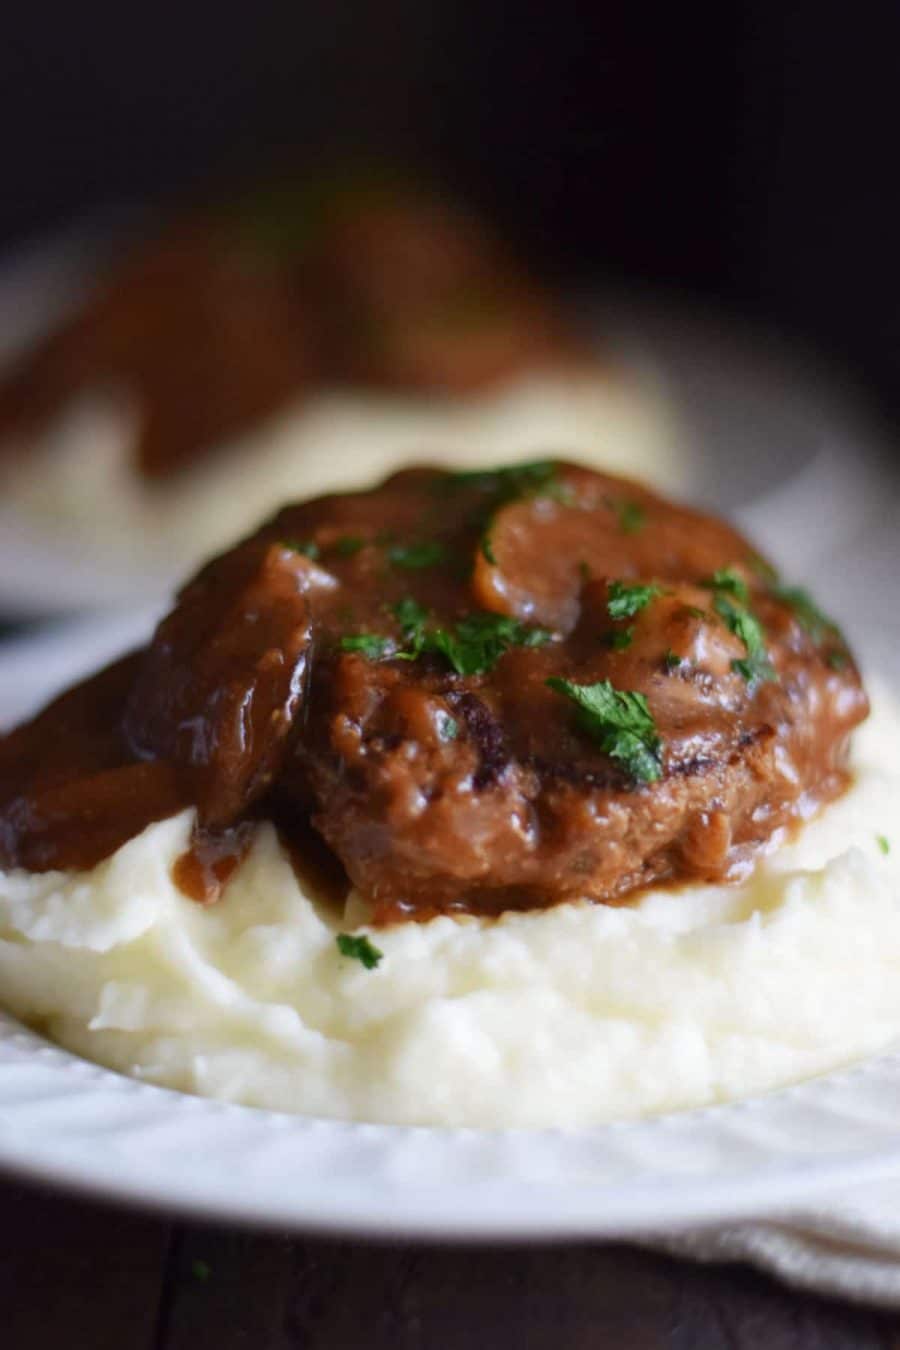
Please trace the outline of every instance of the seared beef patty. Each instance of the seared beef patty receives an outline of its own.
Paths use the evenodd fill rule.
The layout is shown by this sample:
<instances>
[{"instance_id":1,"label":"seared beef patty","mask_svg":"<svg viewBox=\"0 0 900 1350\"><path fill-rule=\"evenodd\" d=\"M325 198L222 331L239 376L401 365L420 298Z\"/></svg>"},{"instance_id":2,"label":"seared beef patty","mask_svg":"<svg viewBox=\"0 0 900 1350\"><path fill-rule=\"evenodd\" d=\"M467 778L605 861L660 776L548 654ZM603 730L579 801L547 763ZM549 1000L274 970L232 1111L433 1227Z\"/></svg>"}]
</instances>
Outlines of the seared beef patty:
<instances>
[{"instance_id":1,"label":"seared beef patty","mask_svg":"<svg viewBox=\"0 0 900 1350\"><path fill-rule=\"evenodd\" d=\"M255 536L208 565L184 590L148 648L80 686L0 743L0 859L32 870L90 866L146 824L192 802L199 810L194 850L178 869L179 881L198 898L214 899L260 818L271 818L295 851L313 827L382 922L458 910L491 913L584 897L609 903L653 882L683 878L722 879L745 875L757 851L845 788L848 736L868 711L856 667L838 631L804 592L783 585L745 539L722 522L666 502L637 484L549 461L485 474L406 470L373 491L327 497L285 509Z\"/></svg>"}]
</instances>

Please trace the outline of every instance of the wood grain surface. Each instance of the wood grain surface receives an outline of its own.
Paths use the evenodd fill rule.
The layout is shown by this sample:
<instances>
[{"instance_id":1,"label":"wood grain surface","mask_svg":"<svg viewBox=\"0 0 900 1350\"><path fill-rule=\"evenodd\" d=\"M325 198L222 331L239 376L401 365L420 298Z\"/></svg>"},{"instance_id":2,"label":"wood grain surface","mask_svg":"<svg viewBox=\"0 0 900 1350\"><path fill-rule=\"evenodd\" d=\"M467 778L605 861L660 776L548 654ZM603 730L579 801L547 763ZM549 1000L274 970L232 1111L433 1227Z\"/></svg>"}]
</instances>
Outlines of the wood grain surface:
<instances>
[{"instance_id":1,"label":"wood grain surface","mask_svg":"<svg viewBox=\"0 0 900 1350\"><path fill-rule=\"evenodd\" d=\"M8 1350L302 1350L606 1350L900 1350L900 1318L801 1295L743 1267L701 1267L621 1245L599 1244L514 1247L445 1247L409 1242L370 1243L263 1235L139 1215L0 1181L0 1348Z\"/></svg>"}]
</instances>

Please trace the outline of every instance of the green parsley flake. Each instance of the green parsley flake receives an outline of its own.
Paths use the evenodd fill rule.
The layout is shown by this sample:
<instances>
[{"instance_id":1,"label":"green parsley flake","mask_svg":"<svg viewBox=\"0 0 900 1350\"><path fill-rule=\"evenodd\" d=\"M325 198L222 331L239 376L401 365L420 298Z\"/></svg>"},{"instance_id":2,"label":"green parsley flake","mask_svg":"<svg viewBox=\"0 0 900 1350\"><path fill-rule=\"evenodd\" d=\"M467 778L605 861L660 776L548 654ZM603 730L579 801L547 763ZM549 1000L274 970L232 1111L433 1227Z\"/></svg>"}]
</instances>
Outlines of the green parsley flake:
<instances>
[{"instance_id":1,"label":"green parsley flake","mask_svg":"<svg viewBox=\"0 0 900 1350\"><path fill-rule=\"evenodd\" d=\"M404 601L395 607L407 647L400 655L406 659L416 659L425 652L441 654L459 675L471 675L484 673L492 669L503 654L512 646L537 647L550 640L551 634L543 629L527 627L511 617L492 613L473 613L460 620L454 629L426 628L426 612L413 601Z\"/></svg>"},{"instance_id":2,"label":"green parsley flake","mask_svg":"<svg viewBox=\"0 0 900 1350\"><path fill-rule=\"evenodd\" d=\"M406 638L423 626L427 617L426 609L408 596L393 606L393 612L401 627Z\"/></svg>"},{"instance_id":3,"label":"green parsley flake","mask_svg":"<svg viewBox=\"0 0 900 1350\"><path fill-rule=\"evenodd\" d=\"M407 661L417 660L426 648L426 632L427 610L409 596L393 606L392 610L400 625L405 646L400 650L392 653L396 659Z\"/></svg>"},{"instance_id":4,"label":"green parsley flake","mask_svg":"<svg viewBox=\"0 0 900 1350\"><path fill-rule=\"evenodd\" d=\"M321 551L314 539L302 541L286 540L282 541L282 546L294 552L299 553L315 561L321 557Z\"/></svg>"},{"instance_id":5,"label":"green parsley flake","mask_svg":"<svg viewBox=\"0 0 900 1350\"><path fill-rule=\"evenodd\" d=\"M441 740L447 742L455 740L459 732L459 725L456 719L443 711L438 714L437 724L438 726L438 733Z\"/></svg>"},{"instance_id":6,"label":"green parsley flake","mask_svg":"<svg viewBox=\"0 0 900 1350\"><path fill-rule=\"evenodd\" d=\"M211 1266L206 1262L196 1258L191 1264L191 1272L194 1278L200 1282L207 1282L211 1274Z\"/></svg>"},{"instance_id":7,"label":"green parsley flake","mask_svg":"<svg viewBox=\"0 0 900 1350\"><path fill-rule=\"evenodd\" d=\"M428 541L417 544L407 545L395 545L389 550L388 559L393 566L407 570L421 570L440 564L445 560L446 552L444 547L439 541Z\"/></svg>"},{"instance_id":8,"label":"green parsley flake","mask_svg":"<svg viewBox=\"0 0 900 1350\"><path fill-rule=\"evenodd\" d=\"M639 503L628 500L611 500L607 503L616 515L620 531L626 535L636 534L642 530L646 522L646 513L644 509Z\"/></svg>"},{"instance_id":9,"label":"green parsley flake","mask_svg":"<svg viewBox=\"0 0 900 1350\"><path fill-rule=\"evenodd\" d=\"M523 496L533 496L550 487L556 477L557 467L556 462L543 460L522 463L505 468L490 470L465 471L446 475L434 486L442 492L445 486L473 488L493 498L494 507Z\"/></svg>"},{"instance_id":10,"label":"green parsley flake","mask_svg":"<svg viewBox=\"0 0 900 1350\"><path fill-rule=\"evenodd\" d=\"M608 643L609 647L614 651L620 651L625 650L630 647L633 641L634 631L633 626L613 633L609 636Z\"/></svg>"},{"instance_id":11,"label":"green parsley flake","mask_svg":"<svg viewBox=\"0 0 900 1350\"><path fill-rule=\"evenodd\" d=\"M436 490L443 491L445 487L474 489L485 497L485 502L471 515L470 524L483 530L480 548L485 560L492 565L498 565L490 537L490 522L498 509L517 499L545 495L567 500L566 485L557 481L557 464L552 461L533 461L500 469L481 471L466 471L444 475L435 485Z\"/></svg>"},{"instance_id":12,"label":"green parsley flake","mask_svg":"<svg viewBox=\"0 0 900 1350\"><path fill-rule=\"evenodd\" d=\"M340 557L349 557L354 555L358 552L365 546L366 541L363 537L346 535L338 539L335 544L335 550Z\"/></svg>"},{"instance_id":13,"label":"green parsley flake","mask_svg":"<svg viewBox=\"0 0 900 1350\"><path fill-rule=\"evenodd\" d=\"M752 684L757 681L775 680L773 669L768 661L761 663L751 658L736 658L731 662L731 667L734 673L739 674L747 684Z\"/></svg>"},{"instance_id":14,"label":"green parsley flake","mask_svg":"<svg viewBox=\"0 0 900 1350\"><path fill-rule=\"evenodd\" d=\"M396 644L392 638L386 636L368 633L362 633L354 635L342 637L339 645L344 652L359 652L370 661L377 661L393 653Z\"/></svg>"},{"instance_id":15,"label":"green parsley flake","mask_svg":"<svg viewBox=\"0 0 900 1350\"><path fill-rule=\"evenodd\" d=\"M365 935L358 936L342 933L336 936L336 944L341 954L345 957L358 960L367 970L375 969L383 958L383 952L372 944L369 938Z\"/></svg>"},{"instance_id":16,"label":"green parsley flake","mask_svg":"<svg viewBox=\"0 0 900 1350\"><path fill-rule=\"evenodd\" d=\"M791 608L802 627L807 631L814 642L821 642L826 636L840 634L837 625L821 611L807 590L796 586L775 585L772 589L772 594Z\"/></svg>"},{"instance_id":17,"label":"green parsley flake","mask_svg":"<svg viewBox=\"0 0 900 1350\"><path fill-rule=\"evenodd\" d=\"M473 613L460 620L454 629L435 629L423 634L421 650L441 653L457 673L464 676L485 673L493 668L504 653L514 646L533 647L542 646L551 639L551 632L538 628L528 628L512 617L491 613Z\"/></svg>"},{"instance_id":18,"label":"green parsley flake","mask_svg":"<svg viewBox=\"0 0 900 1350\"><path fill-rule=\"evenodd\" d=\"M713 601L714 607L729 629L743 644L747 652L746 658L732 660L732 669L748 682L775 680L777 676L768 658L762 627L750 610L735 604L725 594L717 593Z\"/></svg>"},{"instance_id":19,"label":"green parsley flake","mask_svg":"<svg viewBox=\"0 0 900 1350\"><path fill-rule=\"evenodd\" d=\"M711 577L700 583L709 589L730 594L740 601L745 603L749 601L749 589L743 577L732 567L724 567L713 573Z\"/></svg>"},{"instance_id":20,"label":"green parsley flake","mask_svg":"<svg viewBox=\"0 0 900 1350\"><path fill-rule=\"evenodd\" d=\"M879 849L885 856L889 855L891 848L889 839L884 834L878 834L876 837L876 841Z\"/></svg>"},{"instance_id":21,"label":"green parsley flake","mask_svg":"<svg viewBox=\"0 0 900 1350\"><path fill-rule=\"evenodd\" d=\"M441 654L459 675L476 675L490 671L505 652L513 646L538 647L551 640L552 634L547 630L527 627L509 616L477 612L468 615L459 621L454 628L428 627L427 611L414 600L408 598L393 606L393 612L401 628L404 646L399 649L393 638L371 634L361 634L341 639L342 650L360 651L372 661L385 658L412 661L426 653Z\"/></svg>"},{"instance_id":22,"label":"green parsley flake","mask_svg":"<svg viewBox=\"0 0 900 1350\"><path fill-rule=\"evenodd\" d=\"M642 783L650 783L660 778L662 773L662 742L644 696L637 692L617 690L608 680L581 686L564 679L552 678L547 680L547 685L576 704L582 728L597 740L604 752L621 763L633 779Z\"/></svg>"},{"instance_id":23,"label":"green parsley flake","mask_svg":"<svg viewBox=\"0 0 900 1350\"><path fill-rule=\"evenodd\" d=\"M618 620L634 616L651 603L654 598L662 593L660 587L654 584L631 584L615 580L608 583L608 613L613 619Z\"/></svg>"},{"instance_id":24,"label":"green parsley flake","mask_svg":"<svg viewBox=\"0 0 900 1350\"><path fill-rule=\"evenodd\" d=\"M671 649L667 649L663 657L663 663L667 672L670 672L681 666L684 659Z\"/></svg>"},{"instance_id":25,"label":"green parsley flake","mask_svg":"<svg viewBox=\"0 0 900 1350\"><path fill-rule=\"evenodd\" d=\"M833 670L837 672L845 670L849 663L849 658L845 652L838 650L831 650L826 657L826 664Z\"/></svg>"}]
</instances>

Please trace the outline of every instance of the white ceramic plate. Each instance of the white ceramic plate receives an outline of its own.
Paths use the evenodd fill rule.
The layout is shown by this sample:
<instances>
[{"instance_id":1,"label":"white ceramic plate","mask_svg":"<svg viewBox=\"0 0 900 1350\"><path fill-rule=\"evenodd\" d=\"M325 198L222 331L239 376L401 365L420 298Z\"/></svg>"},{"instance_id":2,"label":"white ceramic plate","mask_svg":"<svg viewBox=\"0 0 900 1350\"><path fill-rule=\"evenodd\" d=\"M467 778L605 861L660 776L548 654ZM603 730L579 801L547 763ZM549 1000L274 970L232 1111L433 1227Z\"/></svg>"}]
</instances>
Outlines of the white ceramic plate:
<instances>
[{"instance_id":1,"label":"white ceramic plate","mask_svg":"<svg viewBox=\"0 0 900 1350\"><path fill-rule=\"evenodd\" d=\"M291 1117L187 1096L132 1081L71 1056L0 1015L0 1169L125 1202L284 1228L400 1236L539 1238L654 1233L708 1220L769 1213L838 1187L900 1171L900 1053L881 1056L844 1071L754 1100L646 1121L578 1131L486 1131L385 1127ZM863 544L857 536L817 569L817 578L871 660L889 668L900 649L900 619L884 598L892 594L900 553L893 526L896 502L885 482L881 513L870 517ZM0 727L23 715L74 676L142 639L153 621L150 613L77 625L8 648L0 657Z\"/></svg>"},{"instance_id":2,"label":"white ceramic plate","mask_svg":"<svg viewBox=\"0 0 900 1350\"><path fill-rule=\"evenodd\" d=\"M638 1123L571 1132L477 1131L358 1125L286 1116L177 1094L117 1076L47 1045L9 1020L0 1018L0 1165L11 1172L114 1198L183 1212L286 1228L400 1236L553 1238L657 1232L706 1220L770 1212L830 1187L868 1180L900 1167L900 1137L895 1113L900 1081L900 1056L881 1057L858 1068L752 1101Z\"/></svg>"}]
</instances>

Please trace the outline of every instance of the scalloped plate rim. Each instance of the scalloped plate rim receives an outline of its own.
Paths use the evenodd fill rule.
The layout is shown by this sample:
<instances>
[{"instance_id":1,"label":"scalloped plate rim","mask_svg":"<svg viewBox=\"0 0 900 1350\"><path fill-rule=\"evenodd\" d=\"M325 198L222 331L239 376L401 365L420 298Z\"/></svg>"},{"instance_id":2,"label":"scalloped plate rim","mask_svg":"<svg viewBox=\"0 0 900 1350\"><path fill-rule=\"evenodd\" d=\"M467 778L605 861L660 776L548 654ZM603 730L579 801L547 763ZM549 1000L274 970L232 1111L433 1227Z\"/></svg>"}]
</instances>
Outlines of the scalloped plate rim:
<instances>
[{"instance_id":1,"label":"scalloped plate rim","mask_svg":"<svg viewBox=\"0 0 900 1350\"><path fill-rule=\"evenodd\" d=\"M263 1227L390 1238L545 1240L649 1235L704 1223L783 1211L840 1187L900 1171L900 1128L865 1112L865 1079L876 1079L876 1093L900 1086L900 1048L753 1099L580 1130L486 1130L364 1124L287 1115L190 1095L123 1077L44 1041L5 1014L0 1014L0 1168L9 1176L140 1208ZM585 1155L602 1168L622 1171L631 1156L631 1176L611 1181L570 1172L566 1154ZM797 1142L824 1123L833 1130L837 1115L839 1143L803 1159ZM295 1190L285 1185L284 1159L320 1169ZM563 1168L556 1178L527 1177L532 1160L539 1174L548 1156ZM404 1158L424 1148L429 1167L413 1162L413 1177L403 1177ZM85 1105L105 1122L86 1128L77 1119ZM446 1178L447 1167L472 1171L468 1185ZM21 1068L35 1080L31 1100L21 1087ZM122 1155L121 1140L135 1133L138 1145ZM690 1166L676 1162L688 1142ZM249 1173L233 1165L235 1147ZM733 1161L743 1147L747 1160L735 1167ZM332 1155L336 1171L321 1171Z\"/></svg>"}]
</instances>

